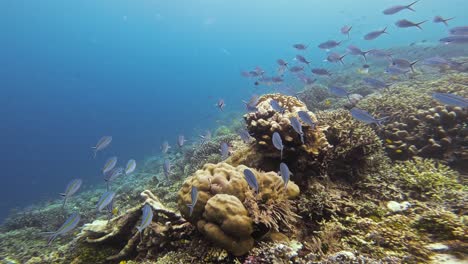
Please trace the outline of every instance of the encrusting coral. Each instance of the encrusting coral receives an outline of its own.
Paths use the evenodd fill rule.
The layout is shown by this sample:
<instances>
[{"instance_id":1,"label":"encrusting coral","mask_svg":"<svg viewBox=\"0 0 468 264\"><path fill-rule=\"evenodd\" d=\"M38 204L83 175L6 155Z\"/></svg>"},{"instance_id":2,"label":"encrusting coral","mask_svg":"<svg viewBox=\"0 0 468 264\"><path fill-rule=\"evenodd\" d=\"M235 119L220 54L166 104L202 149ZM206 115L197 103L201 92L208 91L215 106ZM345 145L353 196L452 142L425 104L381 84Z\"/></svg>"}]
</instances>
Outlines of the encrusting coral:
<instances>
[{"instance_id":1,"label":"encrusting coral","mask_svg":"<svg viewBox=\"0 0 468 264\"><path fill-rule=\"evenodd\" d=\"M282 179L274 172L261 172L251 169L255 175L259 186L258 193L254 194L244 177L244 170L248 168L242 165L234 167L226 163L206 164L202 170L198 170L194 175L186 179L179 192L178 205L181 215L197 226L198 230L212 241L216 245L224 248L237 256L245 254L252 248L257 231L262 233L280 229L283 220L294 221L295 215L288 200L297 197L299 193L299 187L290 180L286 188ZM191 216L187 204L191 204L191 188L195 186L198 190L198 199L193 209Z\"/></svg>"}]
</instances>

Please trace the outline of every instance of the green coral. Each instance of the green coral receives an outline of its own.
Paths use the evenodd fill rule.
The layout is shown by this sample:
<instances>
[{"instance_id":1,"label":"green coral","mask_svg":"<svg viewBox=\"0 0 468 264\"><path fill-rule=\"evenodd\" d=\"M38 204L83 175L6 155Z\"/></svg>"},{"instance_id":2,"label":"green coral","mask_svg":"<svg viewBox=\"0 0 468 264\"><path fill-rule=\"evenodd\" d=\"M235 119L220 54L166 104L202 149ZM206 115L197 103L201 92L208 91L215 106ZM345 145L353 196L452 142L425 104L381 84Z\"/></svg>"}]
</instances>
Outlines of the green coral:
<instances>
[{"instance_id":1,"label":"green coral","mask_svg":"<svg viewBox=\"0 0 468 264\"><path fill-rule=\"evenodd\" d=\"M424 211L421 215L415 222L413 225L414 227L422 232L430 234L434 239L443 240L459 240L464 242L466 247L468 244L468 227L462 222L462 218L458 216L451 212L443 210L434 210L430 209Z\"/></svg>"}]
</instances>

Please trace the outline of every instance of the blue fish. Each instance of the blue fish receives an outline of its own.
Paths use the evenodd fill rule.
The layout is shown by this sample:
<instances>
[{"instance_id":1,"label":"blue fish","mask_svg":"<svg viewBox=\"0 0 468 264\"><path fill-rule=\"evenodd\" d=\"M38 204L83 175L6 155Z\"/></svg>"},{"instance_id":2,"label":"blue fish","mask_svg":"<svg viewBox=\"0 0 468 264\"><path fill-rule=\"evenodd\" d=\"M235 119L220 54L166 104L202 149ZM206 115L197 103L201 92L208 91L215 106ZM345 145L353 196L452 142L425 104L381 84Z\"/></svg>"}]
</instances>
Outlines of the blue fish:
<instances>
[{"instance_id":1,"label":"blue fish","mask_svg":"<svg viewBox=\"0 0 468 264\"><path fill-rule=\"evenodd\" d=\"M187 140L185 139L184 135L179 135L177 139L177 143L180 149L181 148L182 148L184 144Z\"/></svg>"},{"instance_id":2,"label":"blue fish","mask_svg":"<svg viewBox=\"0 0 468 264\"><path fill-rule=\"evenodd\" d=\"M141 234L144 229L149 226L152 221L153 217L153 212L151 207L147 204L146 203L143 207L142 212L142 218L141 223L140 225L136 227L138 231L140 234L140 240L141 238Z\"/></svg>"},{"instance_id":3,"label":"blue fish","mask_svg":"<svg viewBox=\"0 0 468 264\"><path fill-rule=\"evenodd\" d=\"M113 156L114 157L109 158L104 165L104 166L102 170L103 174L106 174L114 168L117 163L117 157Z\"/></svg>"},{"instance_id":4,"label":"blue fish","mask_svg":"<svg viewBox=\"0 0 468 264\"><path fill-rule=\"evenodd\" d=\"M457 36L464 35L468 35L468 26L458 26L460 27L455 27L450 29L449 31L451 35L459 35Z\"/></svg>"},{"instance_id":5,"label":"blue fish","mask_svg":"<svg viewBox=\"0 0 468 264\"><path fill-rule=\"evenodd\" d=\"M127 163L125 170L125 175L128 175L135 171L136 167L136 161L134 159L130 159Z\"/></svg>"},{"instance_id":6,"label":"blue fish","mask_svg":"<svg viewBox=\"0 0 468 264\"><path fill-rule=\"evenodd\" d=\"M64 199L62 207L64 207L69 197L76 193L81 186L82 184L82 180L80 179L74 179L68 184L65 190L65 192L60 194L63 198Z\"/></svg>"},{"instance_id":7,"label":"blue fish","mask_svg":"<svg viewBox=\"0 0 468 264\"><path fill-rule=\"evenodd\" d=\"M284 148L280 134L278 132L274 132L272 136L272 140L274 147L281 151L281 159L282 161L283 148Z\"/></svg>"},{"instance_id":8,"label":"blue fish","mask_svg":"<svg viewBox=\"0 0 468 264\"><path fill-rule=\"evenodd\" d=\"M192 185L191 194L191 204L189 204L187 205L189 209L189 216L191 216L193 211L193 209L196 204L198 197L198 191L197 187L193 186Z\"/></svg>"},{"instance_id":9,"label":"blue fish","mask_svg":"<svg viewBox=\"0 0 468 264\"><path fill-rule=\"evenodd\" d=\"M316 126L315 122L312 119L308 113L304 111L299 111L298 114L299 118L306 124L310 126L311 128L315 128Z\"/></svg>"},{"instance_id":10,"label":"blue fish","mask_svg":"<svg viewBox=\"0 0 468 264\"><path fill-rule=\"evenodd\" d=\"M383 14L388 15L392 15L397 13L405 9L406 9L410 10L414 12L415 11L412 7L412 5L416 4L419 0L417 0L408 5L399 5L393 6L384 10L383 13Z\"/></svg>"},{"instance_id":11,"label":"blue fish","mask_svg":"<svg viewBox=\"0 0 468 264\"><path fill-rule=\"evenodd\" d=\"M240 129L238 133L244 143L250 143L252 139L250 134L249 133L246 129Z\"/></svg>"},{"instance_id":12,"label":"blue fish","mask_svg":"<svg viewBox=\"0 0 468 264\"><path fill-rule=\"evenodd\" d=\"M106 174L104 180L105 180L107 184L107 188L109 191L110 183L112 182L117 178L122 175L124 174L124 170L122 167L118 167L111 170L111 171Z\"/></svg>"},{"instance_id":13,"label":"blue fish","mask_svg":"<svg viewBox=\"0 0 468 264\"><path fill-rule=\"evenodd\" d=\"M51 233L48 240L48 245L50 245L59 235L63 235L69 232L75 228L78 224L80 220L80 215L76 212L69 216L69 217L62 225L57 231L53 232L49 232L47 233Z\"/></svg>"},{"instance_id":14,"label":"blue fish","mask_svg":"<svg viewBox=\"0 0 468 264\"><path fill-rule=\"evenodd\" d=\"M275 111L280 113L283 114L285 110L285 109L281 107L277 101L272 99L270 102L270 104L274 111L275 109Z\"/></svg>"},{"instance_id":15,"label":"blue fish","mask_svg":"<svg viewBox=\"0 0 468 264\"><path fill-rule=\"evenodd\" d=\"M290 68L289 67L290 72L296 73L300 72L304 70L304 67L302 66L294 66Z\"/></svg>"},{"instance_id":16,"label":"blue fish","mask_svg":"<svg viewBox=\"0 0 468 264\"><path fill-rule=\"evenodd\" d=\"M220 148L221 155L221 159L224 160L228 158L229 156L229 147L227 143L226 142L222 142Z\"/></svg>"},{"instance_id":17,"label":"blue fish","mask_svg":"<svg viewBox=\"0 0 468 264\"><path fill-rule=\"evenodd\" d=\"M378 80L373 78L365 77L367 78L363 78L364 82L365 82L371 86L375 88L388 88L390 85L380 80Z\"/></svg>"},{"instance_id":18,"label":"blue fish","mask_svg":"<svg viewBox=\"0 0 468 264\"><path fill-rule=\"evenodd\" d=\"M107 191L101 196L96 206L98 212L100 212L110 204L113 200L115 196L115 192L109 191Z\"/></svg>"},{"instance_id":19,"label":"blue fish","mask_svg":"<svg viewBox=\"0 0 468 264\"><path fill-rule=\"evenodd\" d=\"M97 146L92 147L94 150L94 159L96 156L98 151L102 150L109 146L112 141L112 136L105 136L101 138L96 145Z\"/></svg>"},{"instance_id":20,"label":"blue fish","mask_svg":"<svg viewBox=\"0 0 468 264\"><path fill-rule=\"evenodd\" d=\"M343 88L335 86L330 86L328 90L332 94L339 97L348 97L349 100L349 92L348 92Z\"/></svg>"},{"instance_id":21,"label":"blue fish","mask_svg":"<svg viewBox=\"0 0 468 264\"><path fill-rule=\"evenodd\" d=\"M454 94L448 93L440 93L436 92L432 94L432 98L443 104L448 105L454 106L458 106L463 108L467 108L468 106L468 99Z\"/></svg>"},{"instance_id":22,"label":"blue fish","mask_svg":"<svg viewBox=\"0 0 468 264\"><path fill-rule=\"evenodd\" d=\"M289 181L291 173L288 167L285 163L281 162L280 165L280 171L279 173L283 180L285 189L287 188L287 185Z\"/></svg>"},{"instance_id":23,"label":"blue fish","mask_svg":"<svg viewBox=\"0 0 468 264\"><path fill-rule=\"evenodd\" d=\"M374 123L380 126L381 126L383 121L387 119L387 117L385 117L380 119L376 119L366 111L355 107L350 110L350 111L353 117L354 118L358 120L367 124L371 124Z\"/></svg>"},{"instance_id":24,"label":"blue fish","mask_svg":"<svg viewBox=\"0 0 468 264\"><path fill-rule=\"evenodd\" d=\"M289 118L291 125L295 131L296 132L300 135L300 138L303 145L304 143L304 137L303 139L304 134L302 130L302 126L298 119L295 117L291 117Z\"/></svg>"},{"instance_id":25,"label":"blue fish","mask_svg":"<svg viewBox=\"0 0 468 264\"><path fill-rule=\"evenodd\" d=\"M364 36L364 39L367 40L373 40L377 38L383 34L388 34L386 30L387 30L387 27L386 27L382 30L378 30L370 32Z\"/></svg>"},{"instance_id":26,"label":"blue fish","mask_svg":"<svg viewBox=\"0 0 468 264\"><path fill-rule=\"evenodd\" d=\"M468 36L466 35L454 35L456 36L451 36L440 39L440 43L441 42L445 44L468 44Z\"/></svg>"},{"instance_id":27,"label":"blue fish","mask_svg":"<svg viewBox=\"0 0 468 264\"><path fill-rule=\"evenodd\" d=\"M248 102L244 101L242 102L245 104L247 112L256 112L258 110L256 106L258 102L259 98L257 95L253 95Z\"/></svg>"},{"instance_id":28,"label":"blue fish","mask_svg":"<svg viewBox=\"0 0 468 264\"><path fill-rule=\"evenodd\" d=\"M245 169L244 171L244 175L247 182L250 187L257 193L258 193L259 188L257 180L254 173L249 169Z\"/></svg>"}]
</instances>

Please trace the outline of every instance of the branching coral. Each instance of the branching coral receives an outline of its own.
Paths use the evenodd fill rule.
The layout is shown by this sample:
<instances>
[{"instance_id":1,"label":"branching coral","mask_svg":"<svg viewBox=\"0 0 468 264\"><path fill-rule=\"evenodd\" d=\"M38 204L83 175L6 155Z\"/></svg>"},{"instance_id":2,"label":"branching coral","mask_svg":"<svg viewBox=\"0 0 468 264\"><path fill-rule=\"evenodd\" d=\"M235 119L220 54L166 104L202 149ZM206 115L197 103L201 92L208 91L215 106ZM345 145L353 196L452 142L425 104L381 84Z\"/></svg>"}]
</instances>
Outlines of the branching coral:
<instances>
[{"instance_id":1,"label":"branching coral","mask_svg":"<svg viewBox=\"0 0 468 264\"><path fill-rule=\"evenodd\" d=\"M299 194L299 187L289 180L286 190L282 179L274 172L264 173L251 169L255 174L259 187L259 191L255 196L244 178L243 171L248 168L242 165L234 167L225 163L217 164L206 164L202 170L198 170L194 175L186 179L179 192L178 207L184 217L196 225L199 231L206 236L217 245L226 249L235 255L242 255L248 252L253 246L254 237L253 232L263 226L273 229L279 229L283 220L290 224L296 219L288 199L296 198ZM198 187L198 199L191 216L187 206L191 201L191 187Z\"/></svg>"}]
</instances>

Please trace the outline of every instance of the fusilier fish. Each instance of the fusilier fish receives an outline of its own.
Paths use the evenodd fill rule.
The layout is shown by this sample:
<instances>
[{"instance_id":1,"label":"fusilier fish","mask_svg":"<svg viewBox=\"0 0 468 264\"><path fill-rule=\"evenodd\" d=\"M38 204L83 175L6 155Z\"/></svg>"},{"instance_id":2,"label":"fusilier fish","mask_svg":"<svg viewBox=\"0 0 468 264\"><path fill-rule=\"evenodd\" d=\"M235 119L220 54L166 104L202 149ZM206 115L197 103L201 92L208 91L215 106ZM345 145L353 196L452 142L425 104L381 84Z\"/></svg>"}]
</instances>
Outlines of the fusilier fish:
<instances>
[{"instance_id":1,"label":"fusilier fish","mask_svg":"<svg viewBox=\"0 0 468 264\"><path fill-rule=\"evenodd\" d=\"M191 216L193 212L193 209L196 204L198 197L198 191L197 187L193 186L192 185L191 192L191 204L187 204L187 205L189 209L189 216Z\"/></svg>"},{"instance_id":2,"label":"fusilier fish","mask_svg":"<svg viewBox=\"0 0 468 264\"><path fill-rule=\"evenodd\" d=\"M65 192L60 194L62 196L64 200L62 206L63 207L65 206L66 202L68 199L69 198L78 191L82 184L82 180L80 179L74 179L68 184L65 190Z\"/></svg>"},{"instance_id":3,"label":"fusilier fish","mask_svg":"<svg viewBox=\"0 0 468 264\"><path fill-rule=\"evenodd\" d=\"M370 50L368 51L363 51L358 47L353 45L349 45L347 48L347 49L351 55L356 55L363 56L364 59L367 63L367 59L366 54L370 52Z\"/></svg>"},{"instance_id":4,"label":"fusilier fish","mask_svg":"<svg viewBox=\"0 0 468 264\"><path fill-rule=\"evenodd\" d=\"M97 146L92 147L94 150L94 159L96 156L98 151L100 151L104 149L109 146L112 141L112 136L105 136L101 138L96 145Z\"/></svg>"},{"instance_id":5,"label":"fusilier fish","mask_svg":"<svg viewBox=\"0 0 468 264\"><path fill-rule=\"evenodd\" d=\"M455 18L456 17L453 17L445 19L443 17L439 16L435 16L433 20L434 23L443 23L445 26L449 26L448 25L447 21L449 21Z\"/></svg>"},{"instance_id":6,"label":"fusilier fish","mask_svg":"<svg viewBox=\"0 0 468 264\"><path fill-rule=\"evenodd\" d=\"M152 221L153 217L153 212L151 207L147 204L145 204L142 209L142 218L141 223L140 225L136 227L138 231L140 234L140 238L142 241L141 235L142 231L150 225Z\"/></svg>"},{"instance_id":7,"label":"fusilier fish","mask_svg":"<svg viewBox=\"0 0 468 264\"><path fill-rule=\"evenodd\" d=\"M127 163L125 170L125 174L128 175L135 171L136 167L136 161L134 159L130 159Z\"/></svg>"},{"instance_id":8,"label":"fusilier fish","mask_svg":"<svg viewBox=\"0 0 468 264\"><path fill-rule=\"evenodd\" d=\"M315 128L316 124L315 123L312 119L311 117L307 112L303 111L299 111L298 114L299 118L306 124L310 126L311 128Z\"/></svg>"},{"instance_id":9,"label":"fusilier fish","mask_svg":"<svg viewBox=\"0 0 468 264\"><path fill-rule=\"evenodd\" d=\"M355 107L350 110L350 111L353 117L354 118L358 120L367 124L371 124L374 123L380 126L381 126L383 121L387 119L386 117L379 119L378 119L375 118L366 111Z\"/></svg>"},{"instance_id":10,"label":"fusilier fish","mask_svg":"<svg viewBox=\"0 0 468 264\"><path fill-rule=\"evenodd\" d=\"M117 158L118 157L114 156L110 158L109 158L104 165L103 169L102 170L103 174L106 174L114 168L117 163Z\"/></svg>"},{"instance_id":11,"label":"fusilier fish","mask_svg":"<svg viewBox=\"0 0 468 264\"><path fill-rule=\"evenodd\" d=\"M76 212L72 213L69 217L56 232L46 232L51 234L49 237L48 241L48 245L50 245L58 236L63 235L69 232L75 228L78 224L80 220L80 215Z\"/></svg>"},{"instance_id":12,"label":"fusilier fish","mask_svg":"<svg viewBox=\"0 0 468 264\"><path fill-rule=\"evenodd\" d=\"M341 41L338 42L334 40L329 40L327 41L322 43L317 46L321 49L331 49L336 47L340 45L341 43Z\"/></svg>"},{"instance_id":13,"label":"fusilier fish","mask_svg":"<svg viewBox=\"0 0 468 264\"><path fill-rule=\"evenodd\" d=\"M304 134L302 128L302 126L298 119L295 117L291 117L289 118L291 125L295 131L296 132L300 135L300 138L303 145L304 143L304 137L303 139Z\"/></svg>"},{"instance_id":14,"label":"fusilier fish","mask_svg":"<svg viewBox=\"0 0 468 264\"><path fill-rule=\"evenodd\" d=\"M283 180L285 189L287 188L287 185L289 181L291 173L288 167L285 163L281 162L280 165L280 171L279 173Z\"/></svg>"},{"instance_id":15,"label":"fusilier fish","mask_svg":"<svg viewBox=\"0 0 468 264\"><path fill-rule=\"evenodd\" d=\"M106 181L107 185L107 186L108 191L110 187L110 183L114 181L117 178L122 175L123 175L124 171L125 170L121 167L116 167L118 168L115 168L110 171L105 175L104 180Z\"/></svg>"},{"instance_id":16,"label":"fusilier fish","mask_svg":"<svg viewBox=\"0 0 468 264\"><path fill-rule=\"evenodd\" d=\"M274 132L272 136L272 142L275 148L281 151L280 156L280 157L282 161L283 148L284 148L280 134L278 132Z\"/></svg>"},{"instance_id":17,"label":"fusilier fish","mask_svg":"<svg viewBox=\"0 0 468 264\"><path fill-rule=\"evenodd\" d=\"M373 40L377 38L383 34L389 34L386 32L387 28L386 26L383 30L381 30L373 31L365 35L364 38L366 40Z\"/></svg>"},{"instance_id":18,"label":"fusilier fish","mask_svg":"<svg viewBox=\"0 0 468 264\"><path fill-rule=\"evenodd\" d=\"M403 28L416 27L422 30L422 27L420 25L426 22L427 22L427 20L417 23L415 23L405 19L401 19L403 20L399 20L394 24L398 27Z\"/></svg>"},{"instance_id":19,"label":"fusilier fish","mask_svg":"<svg viewBox=\"0 0 468 264\"><path fill-rule=\"evenodd\" d=\"M270 105L274 111L278 112L282 114L284 113L285 109L279 105L278 101L277 101L273 99L270 100Z\"/></svg>"},{"instance_id":20,"label":"fusilier fish","mask_svg":"<svg viewBox=\"0 0 468 264\"><path fill-rule=\"evenodd\" d=\"M224 160L228 158L229 156L229 147L227 143L226 142L222 142L220 148L221 155L221 159Z\"/></svg>"},{"instance_id":21,"label":"fusilier fish","mask_svg":"<svg viewBox=\"0 0 468 264\"><path fill-rule=\"evenodd\" d=\"M412 11L416 11L411 7L415 4L420 0L417 0L408 5L399 5L393 6L384 10L383 13L383 14L388 15L392 15L397 13L405 9L411 10Z\"/></svg>"},{"instance_id":22,"label":"fusilier fish","mask_svg":"<svg viewBox=\"0 0 468 264\"><path fill-rule=\"evenodd\" d=\"M247 182L250 187L251 188L256 192L254 193L258 193L259 189L258 183L254 173L249 169L245 169L244 171L244 175Z\"/></svg>"},{"instance_id":23,"label":"fusilier fish","mask_svg":"<svg viewBox=\"0 0 468 264\"><path fill-rule=\"evenodd\" d=\"M432 94L432 98L443 104L448 105L454 106L458 106L463 108L467 108L468 106L468 99L454 94L448 93L442 93L436 92Z\"/></svg>"},{"instance_id":24,"label":"fusilier fish","mask_svg":"<svg viewBox=\"0 0 468 264\"><path fill-rule=\"evenodd\" d=\"M100 212L110 204L113 200L115 196L115 192L111 191L107 191L101 196L96 206L98 212Z\"/></svg>"}]
</instances>

